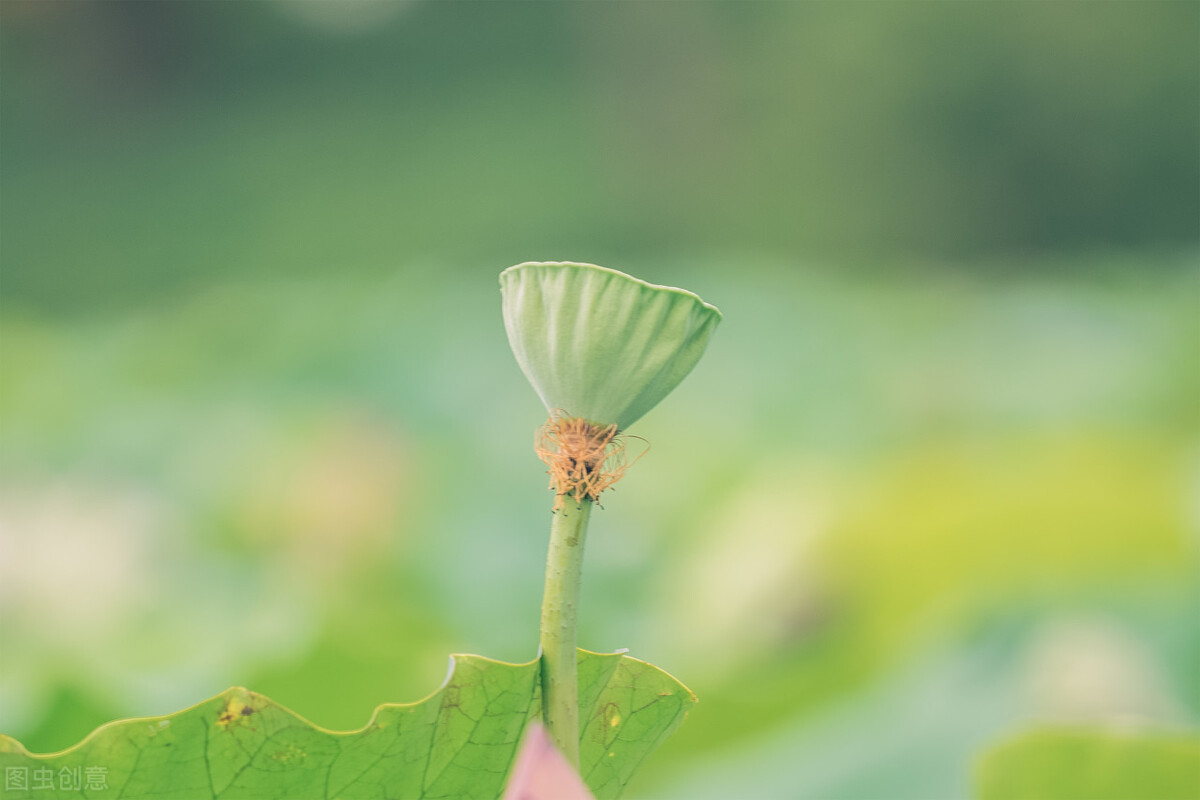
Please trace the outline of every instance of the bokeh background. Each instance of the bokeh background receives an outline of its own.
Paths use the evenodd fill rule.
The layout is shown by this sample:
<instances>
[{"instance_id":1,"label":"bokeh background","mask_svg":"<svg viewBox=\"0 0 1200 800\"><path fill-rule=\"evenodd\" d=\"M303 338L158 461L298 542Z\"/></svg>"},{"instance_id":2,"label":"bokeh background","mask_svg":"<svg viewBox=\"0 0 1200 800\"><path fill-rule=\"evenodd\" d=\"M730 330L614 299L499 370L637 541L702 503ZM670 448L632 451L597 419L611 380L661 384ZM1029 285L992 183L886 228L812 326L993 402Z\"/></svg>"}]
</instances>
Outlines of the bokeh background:
<instances>
[{"instance_id":1,"label":"bokeh background","mask_svg":"<svg viewBox=\"0 0 1200 800\"><path fill-rule=\"evenodd\" d=\"M588 260L694 290L726 313L706 358L674 395L635 428L654 445L594 518L582 604L582 645L602 651L625 647L688 682L702 702L629 787L631 798L948 799L968 795L974 755L989 742L1042 720L1194 729L1200 716L1200 450L1196 431L1200 397L1200 6L1194 3L454 2L3 2L0 6L0 343L0 728L39 752L67 747L108 718L172 712L235 684L256 688L325 727L358 728L380 701L415 701L437 687L455 650L521 662L534 656L550 496L530 442L544 412L506 348L495 275L520 260Z\"/></svg>"}]
</instances>

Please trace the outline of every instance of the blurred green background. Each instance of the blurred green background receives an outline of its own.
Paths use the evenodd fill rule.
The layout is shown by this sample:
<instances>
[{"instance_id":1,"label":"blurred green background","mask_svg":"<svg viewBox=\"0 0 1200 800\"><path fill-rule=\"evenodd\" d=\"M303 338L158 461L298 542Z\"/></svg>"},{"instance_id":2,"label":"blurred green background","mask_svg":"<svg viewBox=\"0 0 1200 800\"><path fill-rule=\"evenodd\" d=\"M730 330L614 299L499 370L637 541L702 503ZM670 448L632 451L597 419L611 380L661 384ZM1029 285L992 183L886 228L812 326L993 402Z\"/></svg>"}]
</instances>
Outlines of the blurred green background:
<instances>
[{"instance_id":1,"label":"blurred green background","mask_svg":"<svg viewBox=\"0 0 1200 800\"><path fill-rule=\"evenodd\" d=\"M520 260L584 259L694 290L726 313L706 358L677 392L634 429L654 446L595 516L583 592L581 644L597 651L624 647L688 682L702 702L629 787L631 798L944 799L967 796L977 749L1038 720L1194 729L1200 719L1200 322L1200 5L1192 3L411 2L3 2L0 6L0 729L39 751L65 748L113 716L169 713L238 683L262 691L325 727L360 727L378 702L418 700L439 685L454 650L518 661L534 657L550 496L530 442L544 412L506 349L495 275Z\"/></svg>"}]
</instances>

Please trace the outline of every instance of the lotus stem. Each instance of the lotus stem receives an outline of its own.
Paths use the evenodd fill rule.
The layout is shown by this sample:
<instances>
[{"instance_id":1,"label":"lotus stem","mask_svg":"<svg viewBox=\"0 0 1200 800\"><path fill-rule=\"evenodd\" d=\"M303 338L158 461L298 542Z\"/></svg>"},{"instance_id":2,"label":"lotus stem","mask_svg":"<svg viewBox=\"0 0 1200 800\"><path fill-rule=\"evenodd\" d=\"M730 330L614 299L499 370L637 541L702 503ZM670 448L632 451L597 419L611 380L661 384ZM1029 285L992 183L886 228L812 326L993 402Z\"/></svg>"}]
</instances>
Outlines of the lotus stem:
<instances>
[{"instance_id":1,"label":"lotus stem","mask_svg":"<svg viewBox=\"0 0 1200 800\"><path fill-rule=\"evenodd\" d=\"M544 721L556 745L572 766L579 769L579 712L577 658L577 616L584 549L588 521L593 503L586 499L573 502L569 499L553 514L541 619L541 668Z\"/></svg>"}]
</instances>

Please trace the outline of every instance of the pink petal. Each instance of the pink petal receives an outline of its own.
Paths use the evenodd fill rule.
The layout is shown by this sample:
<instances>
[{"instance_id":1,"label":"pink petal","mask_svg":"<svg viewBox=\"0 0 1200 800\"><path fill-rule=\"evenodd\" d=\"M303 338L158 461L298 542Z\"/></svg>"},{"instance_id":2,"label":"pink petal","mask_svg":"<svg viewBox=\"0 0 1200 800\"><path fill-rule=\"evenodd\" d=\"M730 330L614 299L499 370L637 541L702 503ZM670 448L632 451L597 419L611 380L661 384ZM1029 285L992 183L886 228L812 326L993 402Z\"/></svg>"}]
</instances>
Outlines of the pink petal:
<instances>
[{"instance_id":1,"label":"pink petal","mask_svg":"<svg viewBox=\"0 0 1200 800\"><path fill-rule=\"evenodd\" d=\"M595 800L577 772L558 751L541 722L532 722L528 728L502 800Z\"/></svg>"}]
</instances>

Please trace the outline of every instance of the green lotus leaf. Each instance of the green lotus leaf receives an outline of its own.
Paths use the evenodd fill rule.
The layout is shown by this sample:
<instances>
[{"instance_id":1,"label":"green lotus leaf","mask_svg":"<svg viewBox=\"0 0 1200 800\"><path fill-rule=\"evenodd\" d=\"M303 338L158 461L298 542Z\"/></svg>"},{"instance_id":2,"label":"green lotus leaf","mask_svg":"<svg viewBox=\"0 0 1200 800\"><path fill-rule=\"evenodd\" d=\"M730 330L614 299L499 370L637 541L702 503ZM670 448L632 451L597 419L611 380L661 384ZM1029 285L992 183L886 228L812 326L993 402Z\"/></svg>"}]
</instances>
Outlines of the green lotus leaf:
<instances>
[{"instance_id":1,"label":"green lotus leaf","mask_svg":"<svg viewBox=\"0 0 1200 800\"><path fill-rule=\"evenodd\" d=\"M1094 800L1192 800L1200 795L1200 734L1194 731L1153 731L1068 728L1039 728L1020 734L993 747L979 760L976 771L976 796L982 800L1064 800L1071 798Z\"/></svg>"},{"instance_id":2,"label":"green lotus leaf","mask_svg":"<svg viewBox=\"0 0 1200 800\"><path fill-rule=\"evenodd\" d=\"M504 319L509 341L518 363L547 408L603 425L616 424L622 431L644 415L676 387L697 363L722 315L717 309L686 290L650 284L615 270L594 265L563 262L528 262L509 268L500 274Z\"/></svg>"},{"instance_id":3,"label":"green lotus leaf","mask_svg":"<svg viewBox=\"0 0 1200 800\"><path fill-rule=\"evenodd\" d=\"M501 795L523 730L541 711L539 661L514 665L467 654L453 657L453 671L439 690L416 704L382 704L362 730L336 733L316 726L260 694L236 687L186 710L165 716L117 721L101 726L76 746L54 754L31 754L15 740L0 734L0 797L4 800L106 800L353 800L459 798L495 799ZM598 799L616 798L644 758L682 721L696 697L664 671L620 653L600 654L579 650L581 776Z\"/></svg>"}]
</instances>

